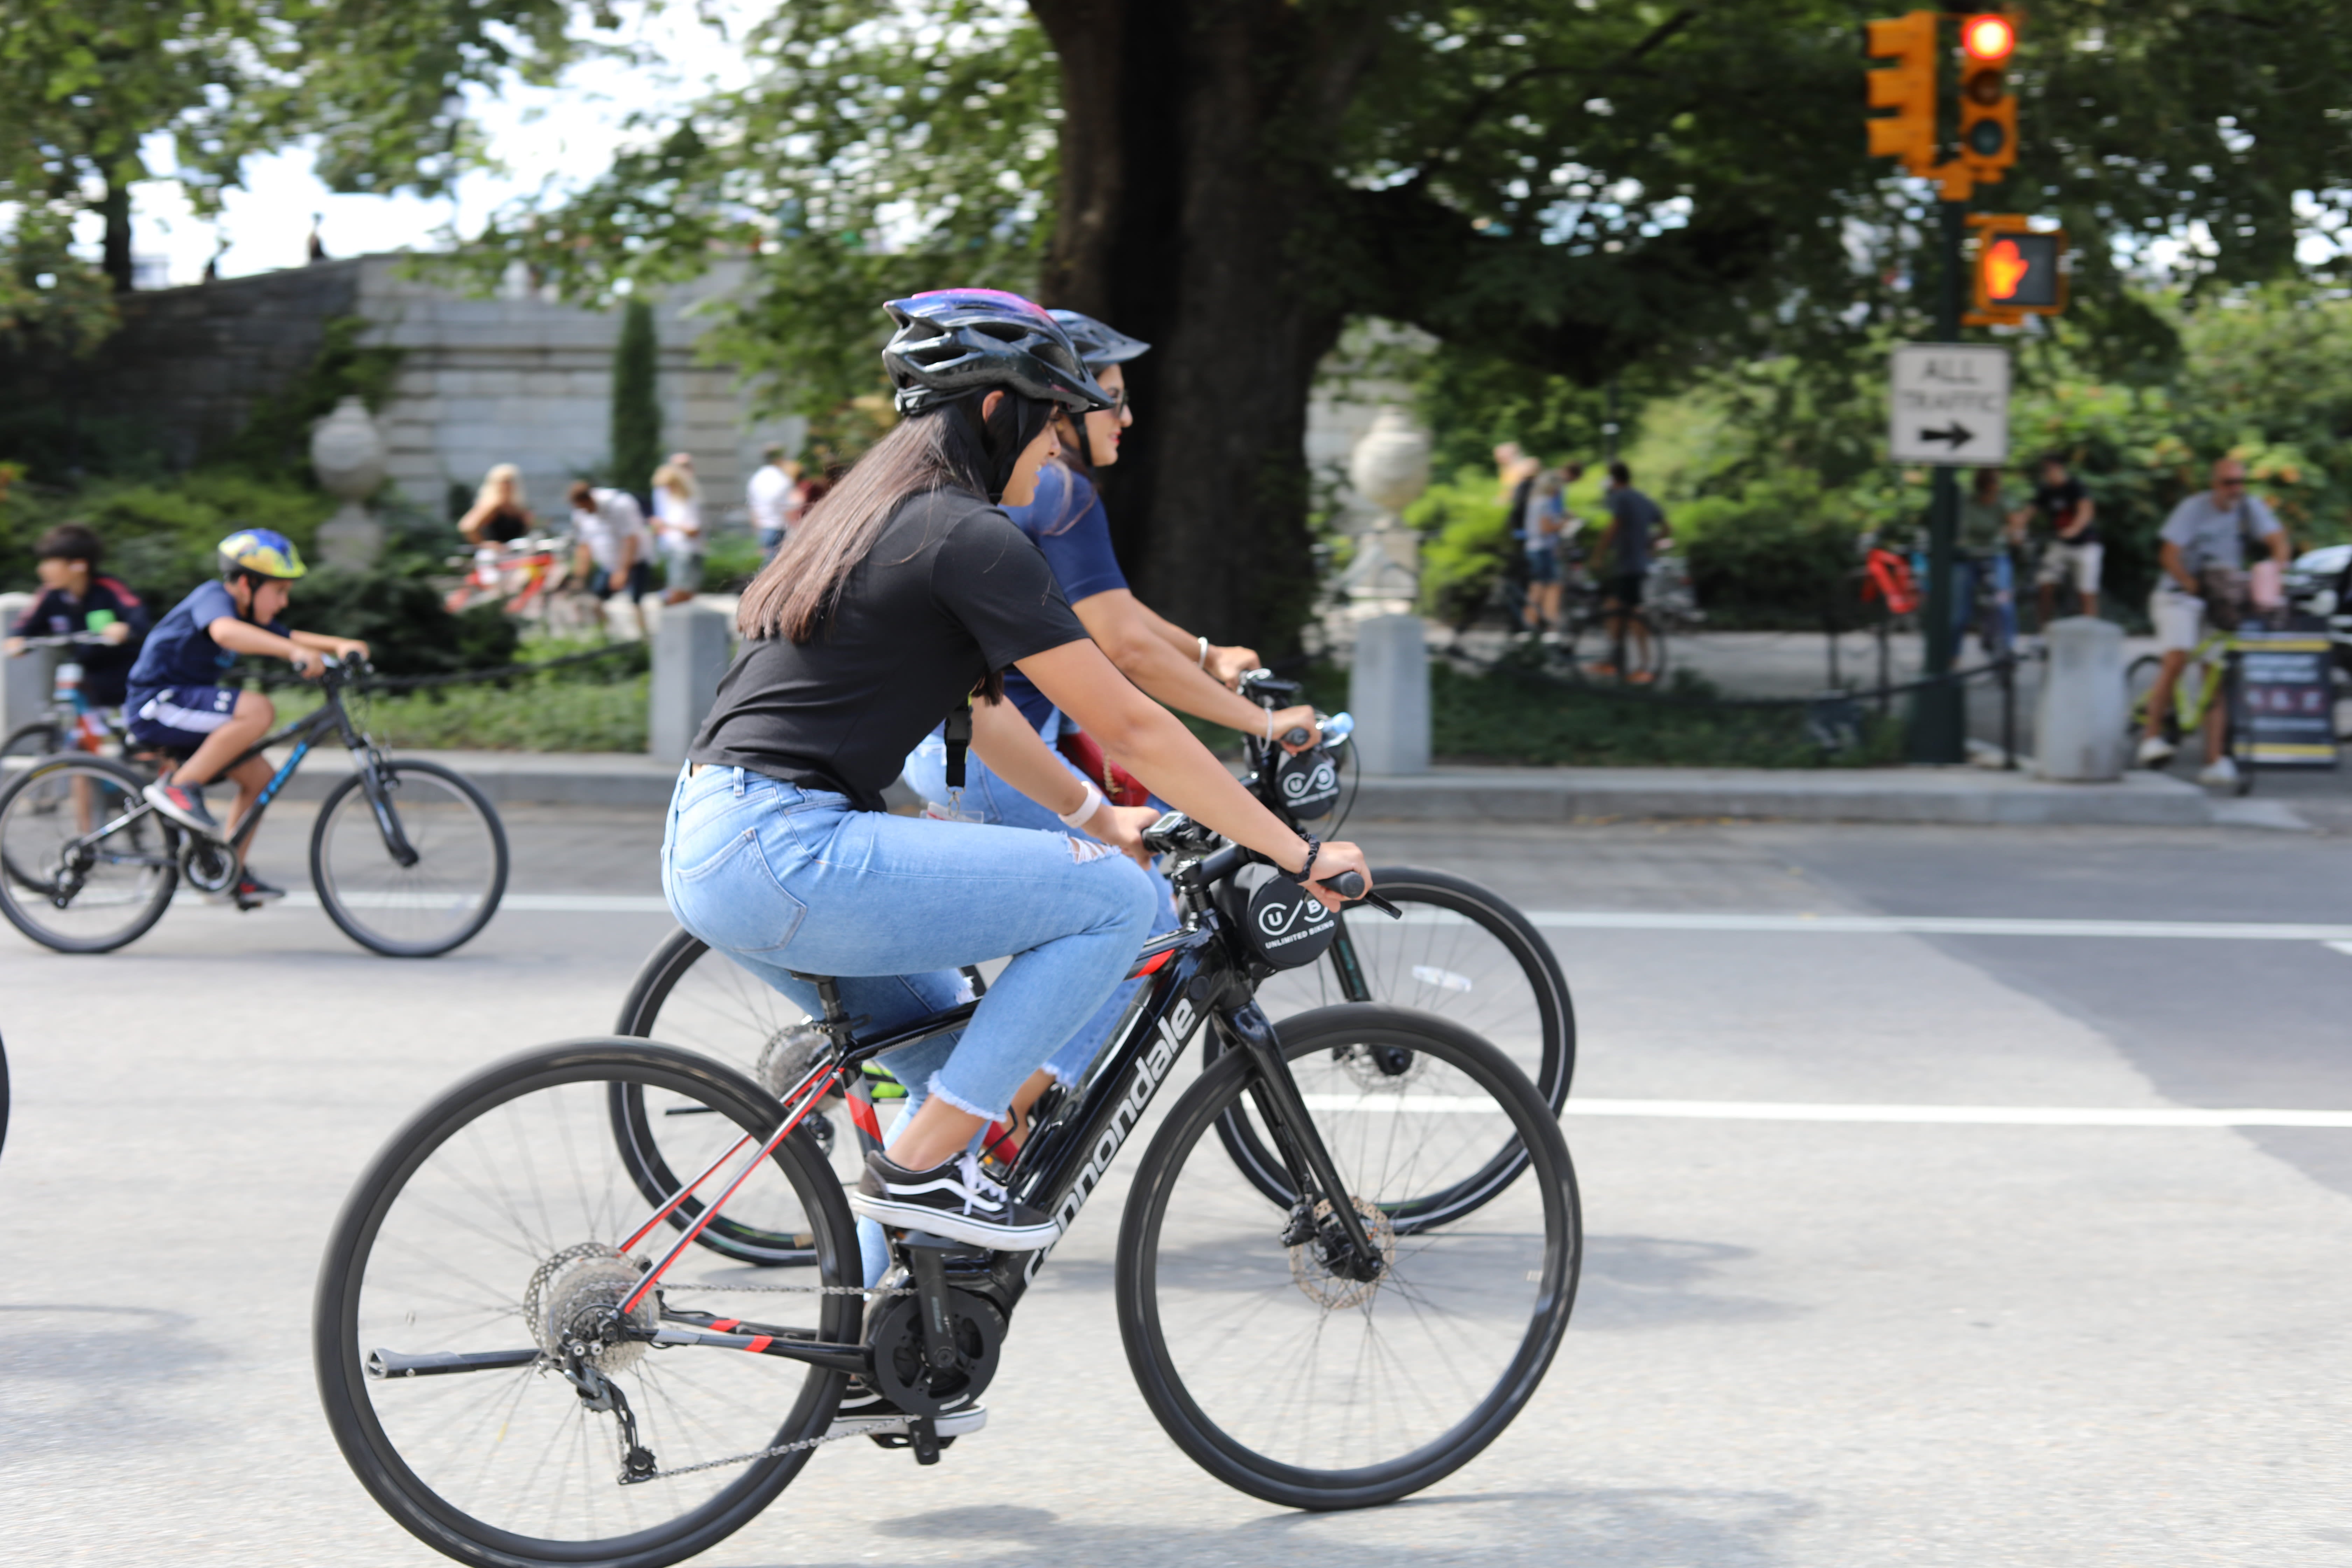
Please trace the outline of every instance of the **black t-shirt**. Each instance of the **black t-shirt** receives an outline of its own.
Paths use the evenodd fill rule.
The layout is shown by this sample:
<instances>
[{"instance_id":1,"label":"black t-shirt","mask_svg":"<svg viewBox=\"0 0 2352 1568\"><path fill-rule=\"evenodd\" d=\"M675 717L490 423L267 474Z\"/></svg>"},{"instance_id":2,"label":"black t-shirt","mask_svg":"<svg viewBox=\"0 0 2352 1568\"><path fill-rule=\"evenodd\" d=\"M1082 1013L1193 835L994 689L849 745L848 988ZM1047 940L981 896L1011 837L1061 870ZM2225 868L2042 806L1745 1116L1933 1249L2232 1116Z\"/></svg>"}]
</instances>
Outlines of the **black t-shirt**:
<instances>
[{"instance_id":1,"label":"black t-shirt","mask_svg":"<svg viewBox=\"0 0 2352 1568\"><path fill-rule=\"evenodd\" d=\"M2034 505L2048 521L2054 538L2060 538L2063 542L2078 545L2097 542L2098 533L2095 521L2071 537L2062 536L2062 531L2072 522L2086 498L2085 489L2079 479L2071 475L2055 485L2041 484L2034 492Z\"/></svg>"},{"instance_id":2,"label":"black t-shirt","mask_svg":"<svg viewBox=\"0 0 2352 1568\"><path fill-rule=\"evenodd\" d=\"M846 795L860 810L885 810L882 791L898 776L908 753L987 676L1031 655L1087 638L1037 546L1001 511L965 491L940 491L902 501L864 562L852 570L838 605L804 644L776 637L749 639L719 686L715 706L688 752L697 763L742 767L809 788Z\"/></svg>"}]
</instances>

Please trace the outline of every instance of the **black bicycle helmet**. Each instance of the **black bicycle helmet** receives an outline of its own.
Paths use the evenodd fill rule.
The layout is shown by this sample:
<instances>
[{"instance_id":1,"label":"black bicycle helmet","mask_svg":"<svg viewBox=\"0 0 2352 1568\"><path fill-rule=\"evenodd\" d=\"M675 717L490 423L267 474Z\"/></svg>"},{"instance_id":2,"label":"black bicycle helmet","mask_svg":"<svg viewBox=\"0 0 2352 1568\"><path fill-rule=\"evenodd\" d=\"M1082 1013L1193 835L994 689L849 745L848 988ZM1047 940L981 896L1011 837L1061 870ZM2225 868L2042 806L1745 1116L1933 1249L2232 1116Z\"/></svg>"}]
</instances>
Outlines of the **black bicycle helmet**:
<instances>
[{"instance_id":1,"label":"black bicycle helmet","mask_svg":"<svg viewBox=\"0 0 2352 1568\"><path fill-rule=\"evenodd\" d=\"M1091 372L1131 361L1149 352L1150 345L1114 330L1096 319L1073 310L1056 309L1048 312L1064 329L1085 366Z\"/></svg>"},{"instance_id":2,"label":"black bicycle helmet","mask_svg":"<svg viewBox=\"0 0 2352 1568\"><path fill-rule=\"evenodd\" d=\"M898 328L884 351L884 363L896 387L896 406L901 415L915 415L986 389L1005 389L1081 413L1112 406L1113 399L1096 383L1062 327L1044 309L1015 294L993 289L962 289L931 291L888 302L884 306Z\"/></svg>"}]
</instances>

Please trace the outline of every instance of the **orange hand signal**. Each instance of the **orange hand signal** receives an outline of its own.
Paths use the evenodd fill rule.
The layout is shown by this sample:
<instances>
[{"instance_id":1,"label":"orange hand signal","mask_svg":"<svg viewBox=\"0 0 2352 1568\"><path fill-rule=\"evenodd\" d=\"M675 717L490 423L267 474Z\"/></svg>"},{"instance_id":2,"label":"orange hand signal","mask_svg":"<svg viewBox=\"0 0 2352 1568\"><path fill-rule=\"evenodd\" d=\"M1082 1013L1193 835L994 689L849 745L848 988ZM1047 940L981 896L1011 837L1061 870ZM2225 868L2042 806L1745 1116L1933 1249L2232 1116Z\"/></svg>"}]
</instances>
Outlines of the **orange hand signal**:
<instances>
[{"instance_id":1,"label":"orange hand signal","mask_svg":"<svg viewBox=\"0 0 2352 1568\"><path fill-rule=\"evenodd\" d=\"M1987 297L1992 300L2004 300L2013 298L2018 285L2032 268L2014 240L2003 238L1995 242L1986 254L1984 264Z\"/></svg>"}]
</instances>

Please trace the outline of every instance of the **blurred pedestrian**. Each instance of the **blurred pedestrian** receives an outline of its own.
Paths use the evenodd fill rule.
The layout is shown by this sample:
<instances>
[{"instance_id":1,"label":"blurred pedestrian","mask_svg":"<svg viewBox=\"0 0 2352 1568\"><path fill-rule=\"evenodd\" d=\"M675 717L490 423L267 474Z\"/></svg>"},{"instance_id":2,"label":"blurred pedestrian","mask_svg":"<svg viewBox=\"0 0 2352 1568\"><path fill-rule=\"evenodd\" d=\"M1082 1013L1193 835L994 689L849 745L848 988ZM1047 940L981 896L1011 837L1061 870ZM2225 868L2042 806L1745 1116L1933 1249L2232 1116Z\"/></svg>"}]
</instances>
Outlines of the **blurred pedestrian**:
<instances>
[{"instance_id":1,"label":"blurred pedestrian","mask_svg":"<svg viewBox=\"0 0 2352 1568\"><path fill-rule=\"evenodd\" d=\"M2079 596L2081 615L2096 616L2104 553L2096 523L2097 509L2079 479L2071 475L2064 456L2053 453L2040 462L2041 481L2034 493L2030 510L2041 513L2051 532L2036 574L2040 625L2045 627L2053 617L2057 588L2070 580Z\"/></svg>"},{"instance_id":2,"label":"blurred pedestrian","mask_svg":"<svg viewBox=\"0 0 2352 1568\"><path fill-rule=\"evenodd\" d=\"M64 658L82 668L80 692L93 705L119 708L126 700L128 677L152 618L137 595L119 580L98 574L104 549L96 532L79 522L68 522L48 529L35 543L36 574L42 591L10 630L0 649L11 658L24 653L24 637L96 634L105 644L70 648Z\"/></svg>"},{"instance_id":3,"label":"blurred pedestrian","mask_svg":"<svg viewBox=\"0 0 2352 1568\"><path fill-rule=\"evenodd\" d=\"M1640 607L1653 552L1664 544L1668 532L1667 520L1656 502L1633 486L1629 466L1621 460L1610 463L1605 503L1611 515L1595 552L1601 563L1603 607L1613 662L1594 666L1593 674L1612 678L1621 673L1629 632L1637 651L1624 678L1637 684L1654 679L1650 669L1650 632L1645 621L1633 613Z\"/></svg>"},{"instance_id":4,"label":"blurred pedestrian","mask_svg":"<svg viewBox=\"0 0 2352 1568\"><path fill-rule=\"evenodd\" d=\"M534 519L523 502L520 471L515 464L500 463L488 470L472 506L457 524L467 542L478 545L509 543L533 531Z\"/></svg>"},{"instance_id":5,"label":"blurred pedestrian","mask_svg":"<svg viewBox=\"0 0 2352 1568\"><path fill-rule=\"evenodd\" d=\"M575 549L572 574L598 603L600 628L605 624L602 607L615 592L627 591L641 640L648 634L642 599L652 590L650 555L652 539L635 497L618 488L594 487L579 480L569 490Z\"/></svg>"},{"instance_id":6,"label":"blurred pedestrian","mask_svg":"<svg viewBox=\"0 0 2352 1568\"><path fill-rule=\"evenodd\" d=\"M2161 577L2148 605L2160 649L2159 670L2149 690L2143 735L2137 754L2141 766L2161 767L2177 751L2163 733L2163 717L2174 709L2173 689L2208 625L2221 632L2237 629L2247 597L2244 546L2260 541L2277 570L2284 572L2291 552L2288 533L2264 501L2247 493L2246 467L2236 458L2224 458L2212 466L2210 489L2183 500L2158 530ZM2234 762L2223 753L2228 704L2216 700L2206 716L2204 765L2197 780L2206 785L2231 785L2239 781Z\"/></svg>"},{"instance_id":7,"label":"blurred pedestrian","mask_svg":"<svg viewBox=\"0 0 2352 1568\"><path fill-rule=\"evenodd\" d=\"M1560 548L1566 526L1565 487L1582 470L1572 464L1564 468L1544 468L1535 478L1528 502L1525 552L1528 586L1524 615L1525 629L1532 636L1555 635L1560 630L1562 583Z\"/></svg>"},{"instance_id":8,"label":"blurred pedestrian","mask_svg":"<svg viewBox=\"0 0 2352 1568\"><path fill-rule=\"evenodd\" d=\"M787 459L782 446L770 446L763 449L761 465L747 483L747 509L764 561L772 557L797 519L796 499L801 475L800 464Z\"/></svg>"},{"instance_id":9,"label":"blurred pedestrian","mask_svg":"<svg viewBox=\"0 0 2352 1568\"><path fill-rule=\"evenodd\" d=\"M1963 500L1958 522L1951 626L1955 650L1975 621L1976 602L1989 584L1995 602L1990 634L1983 637L1987 656L1997 657L2013 646L2016 631L2013 566L2008 548L2016 526L2002 496L2001 471L1994 467L1977 469L1969 495Z\"/></svg>"},{"instance_id":10,"label":"blurred pedestrian","mask_svg":"<svg viewBox=\"0 0 2352 1568\"><path fill-rule=\"evenodd\" d=\"M700 589L707 537L700 514L700 490L692 472L690 456L677 453L653 475L656 538L667 580L663 600L666 605L684 603Z\"/></svg>"}]
</instances>

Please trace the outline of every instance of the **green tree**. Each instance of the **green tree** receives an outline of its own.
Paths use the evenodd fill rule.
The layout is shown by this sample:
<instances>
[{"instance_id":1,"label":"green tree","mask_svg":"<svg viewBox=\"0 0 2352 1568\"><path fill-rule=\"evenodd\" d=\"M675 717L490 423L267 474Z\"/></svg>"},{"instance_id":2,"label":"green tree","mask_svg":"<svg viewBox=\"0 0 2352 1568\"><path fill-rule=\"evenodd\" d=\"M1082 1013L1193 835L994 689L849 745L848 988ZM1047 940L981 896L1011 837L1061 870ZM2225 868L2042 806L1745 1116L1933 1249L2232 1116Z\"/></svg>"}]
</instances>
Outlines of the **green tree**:
<instances>
[{"instance_id":1,"label":"green tree","mask_svg":"<svg viewBox=\"0 0 2352 1568\"><path fill-rule=\"evenodd\" d=\"M662 416L658 396L657 342L652 310L645 300L632 297L624 307L622 326L615 347L612 379L609 458L614 484L642 495L650 485L651 476L663 460Z\"/></svg>"},{"instance_id":2,"label":"green tree","mask_svg":"<svg viewBox=\"0 0 2352 1568\"><path fill-rule=\"evenodd\" d=\"M1423 327L1455 350L1589 387L1641 365L1663 376L1782 352L1842 365L1864 345L1921 327L1933 192L1864 155L1858 14L1823 0L1616 5L1538 0L1432 7L1384 0L1031 0L1027 14L979 0L809 0L781 7L747 41L754 84L644 126L645 144L578 199L504 224L499 238L592 296L627 278L699 272L716 246L757 255L759 281L728 347L817 398L877 386L878 299L914 286L1003 281L1099 315L1156 345L1129 377L1145 427L1109 481L1112 515L1142 592L1188 625L1278 646L1311 598L1302 427L1315 368L1350 317L1371 314ZM2076 293L2102 351L2144 361L2173 352L2163 322L2119 286L2113 267L2157 237L2214 236L2196 264L2214 284L2265 279L2291 267L2298 233L2340 224L2352 177L2352 122L2332 107L2352 53L2352 29L2329 0L2254 0L2228 9L2057 0L2031 17L2016 67L2027 156L1999 203L2064 216L2088 259Z\"/></svg>"}]
</instances>

